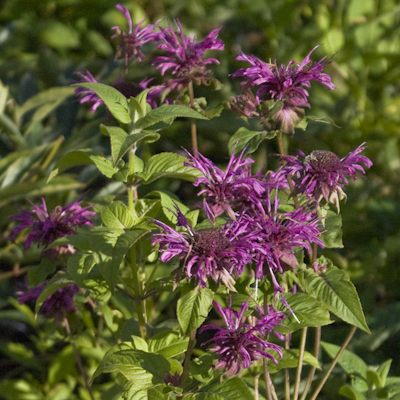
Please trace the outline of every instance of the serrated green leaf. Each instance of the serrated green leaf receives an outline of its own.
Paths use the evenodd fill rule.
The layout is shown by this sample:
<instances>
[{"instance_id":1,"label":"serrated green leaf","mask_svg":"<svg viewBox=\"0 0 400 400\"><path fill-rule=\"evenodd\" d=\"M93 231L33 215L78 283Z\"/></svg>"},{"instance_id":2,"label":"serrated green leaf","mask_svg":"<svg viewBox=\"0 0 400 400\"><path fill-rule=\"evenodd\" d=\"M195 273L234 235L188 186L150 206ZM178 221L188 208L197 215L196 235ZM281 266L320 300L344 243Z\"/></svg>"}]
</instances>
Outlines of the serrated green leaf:
<instances>
[{"instance_id":1,"label":"serrated green leaf","mask_svg":"<svg viewBox=\"0 0 400 400\"><path fill-rule=\"evenodd\" d=\"M144 132L135 133L131 134L125 138L115 159L115 164L117 164L127 152L137 147L139 142L142 141L148 143L152 143L156 141L160 138L160 134L157 133L144 131ZM142 172L140 171L130 171L133 172Z\"/></svg>"},{"instance_id":2,"label":"serrated green leaf","mask_svg":"<svg viewBox=\"0 0 400 400\"><path fill-rule=\"evenodd\" d=\"M299 272L300 281L306 292L320 302L330 311L346 322L359 328L370 334L369 328L366 323L361 304L356 290L345 271L339 269L333 266L329 266L326 271L318 274L310 270Z\"/></svg>"},{"instance_id":3,"label":"serrated green leaf","mask_svg":"<svg viewBox=\"0 0 400 400\"><path fill-rule=\"evenodd\" d=\"M94 152L90 149L81 149L83 150L74 151L67 154L58 161L52 171L48 179L48 183L57 175L67 169L77 165L86 164L92 164L96 165L100 172L109 178L118 172L118 169L113 167L112 162L106 159L104 155L100 155Z\"/></svg>"},{"instance_id":4,"label":"serrated green leaf","mask_svg":"<svg viewBox=\"0 0 400 400\"><path fill-rule=\"evenodd\" d=\"M252 153L257 150L260 144L265 140L269 140L273 138L277 135L278 131L273 131L269 132L263 131L251 131L241 126L230 139L228 145L229 154L232 153L235 148L235 155L239 154L247 145L246 153Z\"/></svg>"},{"instance_id":5,"label":"serrated green leaf","mask_svg":"<svg viewBox=\"0 0 400 400\"><path fill-rule=\"evenodd\" d=\"M331 210L327 211L326 219L324 219L324 231L321 236L321 238L324 243L326 248L343 248L342 235L342 215L338 214Z\"/></svg>"},{"instance_id":6,"label":"serrated green leaf","mask_svg":"<svg viewBox=\"0 0 400 400\"><path fill-rule=\"evenodd\" d=\"M155 353L160 354L167 358L175 357L177 355L182 353L187 350L189 339L188 337L181 337L175 332L160 332L149 339L149 351Z\"/></svg>"},{"instance_id":7,"label":"serrated green leaf","mask_svg":"<svg viewBox=\"0 0 400 400\"><path fill-rule=\"evenodd\" d=\"M153 191L147 195L150 196L156 196L160 198L161 202L161 206L165 215L169 220L175 224L177 223L177 218L175 214L176 212L175 206L177 206L184 215L189 212L189 208L182 203L180 201L175 194L171 193L167 191L157 190L159 191Z\"/></svg>"},{"instance_id":8,"label":"serrated green leaf","mask_svg":"<svg viewBox=\"0 0 400 400\"><path fill-rule=\"evenodd\" d=\"M71 85L74 87L83 87L93 91L102 99L110 112L117 120L121 122L126 124L132 121L129 115L129 109L127 100L125 96L120 92L116 89L110 86L101 83L85 82Z\"/></svg>"},{"instance_id":9,"label":"serrated green leaf","mask_svg":"<svg viewBox=\"0 0 400 400\"><path fill-rule=\"evenodd\" d=\"M128 228L132 227L134 223L134 219L132 214L127 206L123 202L119 201L115 201L107 205L102 208L100 213L102 221L107 227L112 228Z\"/></svg>"},{"instance_id":10,"label":"serrated green leaf","mask_svg":"<svg viewBox=\"0 0 400 400\"><path fill-rule=\"evenodd\" d=\"M351 375L354 379L353 383L353 387L357 390L361 392L368 390L367 379L367 374L368 366L360 357L348 350L344 350L338 361L339 364L347 374ZM322 347L332 359L336 357L341 347L339 346L325 342L321 342Z\"/></svg>"},{"instance_id":11,"label":"serrated green leaf","mask_svg":"<svg viewBox=\"0 0 400 400\"><path fill-rule=\"evenodd\" d=\"M177 316L182 330L185 335L189 335L193 331L200 327L207 317L212 305L214 293L211 289L197 287L189 291L187 286L186 289L182 291L180 299L178 300L177 309Z\"/></svg>"},{"instance_id":12,"label":"serrated green leaf","mask_svg":"<svg viewBox=\"0 0 400 400\"><path fill-rule=\"evenodd\" d=\"M133 129L144 129L157 123L162 121L166 121L172 119L170 118L184 117L200 119L207 119L206 117L194 110L186 106L180 105L163 105L163 106L153 109L149 112L144 117L139 119L133 126Z\"/></svg>"},{"instance_id":13,"label":"serrated green leaf","mask_svg":"<svg viewBox=\"0 0 400 400\"><path fill-rule=\"evenodd\" d=\"M94 252L105 255L109 257L112 257L115 245L118 239L125 231L124 229L103 227L96 227L91 229L89 237L89 241L90 249Z\"/></svg>"},{"instance_id":14,"label":"serrated green leaf","mask_svg":"<svg viewBox=\"0 0 400 400\"><path fill-rule=\"evenodd\" d=\"M286 293L283 296L295 314L296 318L292 315L287 318L283 321L281 326L276 327L277 332L285 334L294 332L305 327L317 327L327 325L334 322L330 319L330 315L326 308L322 307L320 303L310 295L303 293L298 293L294 294ZM286 312L287 310L286 306L281 301L278 306L278 310Z\"/></svg>"},{"instance_id":15,"label":"serrated green leaf","mask_svg":"<svg viewBox=\"0 0 400 400\"><path fill-rule=\"evenodd\" d=\"M112 126L108 126L101 124L100 127L101 131L109 136L110 136L112 158L114 168L118 163L118 156L120 152L122 146L124 142L128 135L128 133L123 129L119 127Z\"/></svg>"}]
</instances>

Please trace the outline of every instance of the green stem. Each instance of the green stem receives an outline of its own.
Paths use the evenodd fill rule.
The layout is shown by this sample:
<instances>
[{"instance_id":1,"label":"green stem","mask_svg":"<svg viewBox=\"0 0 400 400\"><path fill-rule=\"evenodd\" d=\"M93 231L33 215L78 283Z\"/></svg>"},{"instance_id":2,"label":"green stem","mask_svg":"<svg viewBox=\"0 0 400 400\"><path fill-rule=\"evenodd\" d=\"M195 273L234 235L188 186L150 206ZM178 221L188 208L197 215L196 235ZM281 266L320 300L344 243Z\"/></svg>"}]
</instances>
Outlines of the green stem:
<instances>
[{"instance_id":1,"label":"green stem","mask_svg":"<svg viewBox=\"0 0 400 400\"><path fill-rule=\"evenodd\" d=\"M301 377L303 362L307 332L307 327L304 327L302 331L301 341L300 344L300 348L298 364L294 389L293 400L297 400L298 398L299 391L301 379Z\"/></svg>"},{"instance_id":2,"label":"green stem","mask_svg":"<svg viewBox=\"0 0 400 400\"><path fill-rule=\"evenodd\" d=\"M192 148L193 154L196 158L197 156L196 152L198 151L197 135L197 132L196 123L194 118L192 118L191 121L191 128ZM194 96L193 83L191 80L189 84L188 83L188 88L190 100L190 105L193 110L194 108Z\"/></svg>"},{"instance_id":3,"label":"green stem","mask_svg":"<svg viewBox=\"0 0 400 400\"><path fill-rule=\"evenodd\" d=\"M322 389L327 380L340 357L348 345L354 334L357 328L353 327L350 332L335 358L332 362L329 368L318 386L310 399L311 400L315 400Z\"/></svg>"},{"instance_id":4,"label":"green stem","mask_svg":"<svg viewBox=\"0 0 400 400\"><path fill-rule=\"evenodd\" d=\"M180 380L180 386L183 388L186 382L189 370L189 364L194 347L195 343L196 330L194 330L190 335L189 340L188 347L186 352L184 361L182 374Z\"/></svg>"},{"instance_id":5,"label":"green stem","mask_svg":"<svg viewBox=\"0 0 400 400\"><path fill-rule=\"evenodd\" d=\"M91 400L95 400L93 393L89 384L89 380L85 369L82 362L79 352L74 342L69 342L71 343L76 361L79 369L83 377L86 389L88 392L91 399ZM71 332L67 318L64 318L64 322L65 326L68 336L71 336Z\"/></svg>"},{"instance_id":6,"label":"green stem","mask_svg":"<svg viewBox=\"0 0 400 400\"><path fill-rule=\"evenodd\" d=\"M311 386L312 381L314 377L316 369L317 368L313 366L310 370L309 374L307 378L305 387L302 395L300 400L305 400L309 389ZM316 330L316 334L314 348L314 356L318 361L320 348L321 338L321 327L317 327Z\"/></svg>"}]
</instances>

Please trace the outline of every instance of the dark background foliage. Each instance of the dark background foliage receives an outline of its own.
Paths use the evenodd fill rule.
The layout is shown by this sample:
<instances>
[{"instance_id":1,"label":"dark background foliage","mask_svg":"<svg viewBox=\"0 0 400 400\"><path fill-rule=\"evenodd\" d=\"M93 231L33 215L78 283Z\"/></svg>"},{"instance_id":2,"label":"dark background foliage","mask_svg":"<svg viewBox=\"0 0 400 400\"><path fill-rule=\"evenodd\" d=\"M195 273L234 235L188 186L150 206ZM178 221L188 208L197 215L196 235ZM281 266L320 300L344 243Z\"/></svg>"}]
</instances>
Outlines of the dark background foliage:
<instances>
[{"instance_id":1,"label":"dark background foliage","mask_svg":"<svg viewBox=\"0 0 400 400\"><path fill-rule=\"evenodd\" d=\"M237 93L238 83L229 76L241 66L235 59L240 50L267 61L276 59L279 64L294 60L301 61L315 45L321 45L311 56L315 62L326 55L333 60L325 69L338 89L330 92L322 85L314 84L310 91L311 110L306 110L306 115L328 116L338 126L310 121L306 131L297 129L294 137L287 141L290 154L300 149L307 153L315 149L328 149L342 157L365 141L368 147L364 153L375 163L366 176L349 186L347 203L342 206L344 249L326 252L336 265L348 270L358 289L372 332L371 337L360 333L353 342L353 349L370 364L377 364L394 357L392 374L400 375L400 360L393 355L400 353L399 315L400 305L400 207L400 155L399 151L400 91L400 7L395 0L288 0L276 1L254 0L169 0L125 1L136 23L146 16L152 22L166 18L179 18L186 32L203 39L211 30L221 26L220 38L225 42L225 51L215 55L222 64L212 67L223 86L218 92L210 88L195 88L195 95L206 97L209 105L215 105ZM112 25L126 26L126 21L112 0L5 0L0 7L0 78L3 85L0 89L0 206L2 210L0 217L0 329L2 333L0 340L0 368L4 377L16 378L28 367L34 376L38 375L37 364L46 364L45 347L58 354L52 343L42 344L42 354L18 354L18 349L9 347L8 342L30 344L33 336L24 316L9 305L8 298L14 294L21 279L13 276L37 257L37 248L22 255L22 247L11 245L7 237L12 226L7 217L16 212L15 203L26 204L26 197L37 202L43 194L52 206L70 199L75 191L87 189L100 193L116 191L90 167L70 171L50 186L44 185L54 162L68 151L88 147L106 149L107 144L97 127L106 115L103 108L93 115L67 93L64 101L41 115L34 115L34 107L21 114L21 106L36 94L56 86L67 86L77 79L75 72L89 70L97 79L111 84L124 73L124 65L114 61L114 44L110 39ZM210 123L198 123L200 150L215 162L225 164L228 156L227 144L231 135L241 126L248 125L226 109ZM190 148L190 127L182 120L164 134L157 151L180 151L181 146ZM136 81L152 77L159 81L157 73L147 58L142 64L133 63L128 72L129 79ZM269 155L277 151L272 142L263 144L256 154L258 166L274 167L277 161ZM181 198L193 203L194 192L188 183L168 182L168 188L176 191ZM323 329L329 341L335 342L347 328L340 325ZM14 128L23 133L20 138Z\"/></svg>"}]
</instances>

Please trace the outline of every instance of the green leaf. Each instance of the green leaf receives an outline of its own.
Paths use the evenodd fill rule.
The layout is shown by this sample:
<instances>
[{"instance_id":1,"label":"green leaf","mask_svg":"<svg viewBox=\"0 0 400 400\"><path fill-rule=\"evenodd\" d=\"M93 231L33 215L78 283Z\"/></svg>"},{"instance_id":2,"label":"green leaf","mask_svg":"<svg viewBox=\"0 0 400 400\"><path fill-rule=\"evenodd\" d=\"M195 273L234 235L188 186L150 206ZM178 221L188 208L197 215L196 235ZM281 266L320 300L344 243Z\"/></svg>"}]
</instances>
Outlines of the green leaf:
<instances>
[{"instance_id":1,"label":"green leaf","mask_svg":"<svg viewBox=\"0 0 400 400\"><path fill-rule=\"evenodd\" d=\"M167 191L160 190L156 191L153 191L147 195L150 196L156 196L160 198L163 211L165 215L172 223L177 224L177 218L175 214L176 212L175 206L178 206L181 212L185 215L189 212L189 208L182 203L180 201L175 194L169 192Z\"/></svg>"},{"instance_id":2,"label":"green leaf","mask_svg":"<svg viewBox=\"0 0 400 400\"><path fill-rule=\"evenodd\" d=\"M283 321L281 326L276 326L276 331L285 334L291 333L305 327L317 327L333 323L330 319L330 314L318 301L308 294L302 293L291 294L286 292L283 296L293 311L300 323L296 319L293 315L287 318ZM286 306L281 301L278 306L278 310L286 312L287 310Z\"/></svg>"},{"instance_id":3,"label":"green leaf","mask_svg":"<svg viewBox=\"0 0 400 400\"><path fill-rule=\"evenodd\" d=\"M366 323L362 308L357 292L348 275L345 271L341 270L334 266L329 266L326 271L318 274L308 269L304 271L299 272L300 281L305 291L320 302L330 311L346 322L359 328L370 334L369 328Z\"/></svg>"},{"instance_id":4,"label":"green leaf","mask_svg":"<svg viewBox=\"0 0 400 400\"><path fill-rule=\"evenodd\" d=\"M100 127L101 131L108 136L110 136L112 158L114 168L118 162L118 156L120 152L123 143L128 136L128 134L125 130L120 127L112 126L108 126L101 124Z\"/></svg>"},{"instance_id":5,"label":"green leaf","mask_svg":"<svg viewBox=\"0 0 400 400\"><path fill-rule=\"evenodd\" d=\"M349 374L354 379L353 383L353 387L357 390L362 392L368 390L367 379L367 374L368 366L360 357L348 350L344 350L338 361L339 364L347 374ZM322 347L332 359L336 357L341 347L339 346L325 342L321 342Z\"/></svg>"},{"instance_id":6,"label":"green leaf","mask_svg":"<svg viewBox=\"0 0 400 400\"><path fill-rule=\"evenodd\" d=\"M98 263L99 259L94 253L85 253L77 252L69 257L67 263L67 270L69 274L78 286L82 286L84 281L92 269L95 264Z\"/></svg>"},{"instance_id":7,"label":"green leaf","mask_svg":"<svg viewBox=\"0 0 400 400\"><path fill-rule=\"evenodd\" d=\"M244 381L238 377L234 377L224 382L208 386L199 390L199 392L195 393L191 393L184 396L182 400L254 400L254 397L250 390Z\"/></svg>"},{"instance_id":8,"label":"green leaf","mask_svg":"<svg viewBox=\"0 0 400 400\"><path fill-rule=\"evenodd\" d=\"M324 243L326 248L343 248L342 235L342 215L338 214L331 210L327 210L326 219L324 219L324 231L321 236L321 238Z\"/></svg>"},{"instance_id":9,"label":"green leaf","mask_svg":"<svg viewBox=\"0 0 400 400\"><path fill-rule=\"evenodd\" d=\"M101 83L85 82L71 85L74 87L83 87L93 91L103 100L108 109L115 118L122 123L126 124L132 121L129 115L129 109L127 100L125 96L120 92L116 89L110 86Z\"/></svg>"},{"instance_id":10,"label":"green leaf","mask_svg":"<svg viewBox=\"0 0 400 400\"><path fill-rule=\"evenodd\" d=\"M157 179L164 177L169 177L187 180L193 182L199 177L203 176L201 172L195 168L189 166L185 166L184 163L188 161L186 157L181 156L175 153L161 153L150 157L146 164L142 173L137 174L146 184L150 183Z\"/></svg>"},{"instance_id":11,"label":"green leaf","mask_svg":"<svg viewBox=\"0 0 400 400\"><path fill-rule=\"evenodd\" d=\"M184 117L200 119L208 119L198 112L186 106L180 105L163 105L163 106L153 109L142 118L141 118L133 125L133 129L144 129L157 123L162 121L166 121L179 117Z\"/></svg>"},{"instance_id":12,"label":"green leaf","mask_svg":"<svg viewBox=\"0 0 400 400\"><path fill-rule=\"evenodd\" d=\"M47 381L51 387L67 378L70 378L77 375L76 362L72 346L68 345L62 349L52 361L50 366L48 369L48 374Z\"/></svg>"},{"instance_id":13,"label":"green leaf","mask_svg":"<svg viewBox=\"0 0 400 400\"><path fill-rule=\"evenodd\" d=\"M387 376L391 367L392 359L388 359L388 360L381 364L378 369L377 372L383 385L385 385Z\"/></svg>"},{"instance_id":14,"label":"green leaf","mask_svg":"<svg viewBox=\"0 0 400 400\"><path fill-rule=\"evenodd\" d=\"M149 351L155 353L160 354L167 358L175 357L177 355L182 353L187 350L188 343L189 341L189 337L184 338L179 336L176 332L161 332L149 338Z\"/></svg>"},{"instance_id":15,"label":"green leaf","mask_svg":"<svg viewBox=\"0 0 400 400\"><path fill-rule=\"evenodd\" d=\"M189 335L193 331L200 327L207 317L212 305L214 294L214 292L208 288L203 288L197 287L191 290L190 290L189 286L185 286L177 305L177 317L183 332L185 335Z\"/></svg>"},{"instance_id":16,"label":"green leaf","mask_svg":"<svg viewBox=\"0 0 400 400\"><path fill-rule=\"evenodd\" d=\"M107 205L102 207L100 215L103 222L107 227L112 228L129 228L133 226L134 222L133 216L129 209L123 202L119 201L114 201Z\"/></svg>"},{"instance_id":17,"label":"green leaf","mask_svg":"<svg viewBox=\"0 0 400 400\"><path fill-rule=\"evenodd\" d=\"M35 308L35 312L37 315L40 309L40 308L44 302L48 297L59 289L68 285L69 284L74 283L74 281L67 277L65 274L59 273L54 276L47 284L42 292L38 298L36 302Z\"/></svg>"},{"instance_id":18,"label":"green leaf","mask_svg":"<svg viewBox=\"0 0 400 400\"><path fill-rule=\"evenodd\" d=\"M340 394L352 400L366 400L366 397L360 392L351 386L347 385L345 385L340 388L339 393Z\"/></svg>"},{"instance_id":19,"label":"green leaf","mask_svg":"<svg viewBox=\"0 0 400 400\"><path fill-rule=\"evenodd\" d=\"M191 360L190 365L190 372L195 379L201 382L206 383L210 382L214 376L214 369L213 365L214 361L213 357L209 354L205 354L200 357Z\"/></svg>"},{"instance_id":20,"label":"green leaf","mask_svg":"<svg viewBox=\"0 0 400 400\"><path fill-rule=\"evenodd\" d=\"M28 271L28 281L30 286L37 286L43 282L44 282L47 277L55 272L57 266L52 259L45 258L44 257L39 265L30 267Z\"/></svg>"},{"instance_id":21,"label":"green leaf","mask_svg":"<svg viewBox=\"0 0 400 400\"><path fill-rule=\"evenodd\" d=\"M117 372L123 377L127 387L133 384L137 389L137 390L149 388L155 384L164 382L164 374L170 370L170 364L166 358L159 354L149 353L141 350L133 349L128 349L106 354L93 376L93 379L103 373Z\"/></svg>"},{"instance_id":22,"label":"green leaf","mask_svg":"<svg viewBox=\"0 0 400 400\"><path fill-rule=\"evenodd\" d=\"M142 141L146 143L152 143L156 141L161 137L158 133L144 131L144 132L135 133L131 134L125 138L116 157L115 164L117 164L127 152L137 147L139 142ZM131 171L132 173L138 171Z\"/></svg>"},{"instance_id":23,"label":"green leaf","mask_svg":"<svg viewBox=\"0 0 400 400\"><path fill-rule=\"evenodd\" d=\"M81 149L83 150L74 151L67 154L60 159L56 164L48 179L48 183L57 175L67 169L77 165L86 164L92 164L96 165L100 172L109 178L118 172L118 169L113 167L112 162L106 159L104 155L98 154L94 152L90 149Z\"/></svg>"},{"instance_id":24,"label":"green leaf","mask_svg":"<svg viewBox=\"0 0 400 400\"><path fill-rule=\"evenodd\" d=\"M288 350L282 349L283 355L281 359L275 352L273 354L278 361L278 364L275 364L272 360L268 360L268 371L271 373L275 373L279 371L284 368L297 368L299 361L299 349L292 349ZM305 351L303 357L303 365L308 364L317 368L321 370L318 360L309 352Z\"/></svg>"},{"instance_id":25,"label":"green leaf","mask_svg":"<svg viewBox=\"0 0 400 400\"><path fill-rule=\"evenodd\" d=\"M246 128L240 127L236 132L230 139L228 145L229 153L232 153L235 148L235 154L239 154L247 145L246 153L252 153L257 150L262 141L267 140L273 139L277 135L278 131L273 131L269 132L263 131L251 131Z\"/></svg>"}]
</instances>

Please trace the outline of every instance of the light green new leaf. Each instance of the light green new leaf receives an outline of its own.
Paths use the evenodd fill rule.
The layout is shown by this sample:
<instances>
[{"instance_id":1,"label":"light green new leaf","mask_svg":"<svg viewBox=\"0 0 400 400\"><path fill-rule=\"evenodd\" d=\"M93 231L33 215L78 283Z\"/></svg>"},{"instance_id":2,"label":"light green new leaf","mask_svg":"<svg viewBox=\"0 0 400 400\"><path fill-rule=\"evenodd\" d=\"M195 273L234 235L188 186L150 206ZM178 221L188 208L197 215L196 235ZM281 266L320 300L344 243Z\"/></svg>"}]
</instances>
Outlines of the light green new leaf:
<instances>
[{"instance_id":1,"label":"light green new leaf","mask_svg":"<svg viewBox=\"0 0 400 400\"><path fill-rule=\"evenodd\" d=\"M100 83L86 82L74 84L71 86L78 87L83 87L93 91L103 100L108 109L115 118L119 121L126 124L132 121L129 115L129 109L127 100L125 96L120 92L116 89L110 86Z\"/></svg>"},{"instance_id":2,"label":"light green new leaf","mask_svg":"<svg viewBox=\"0 0 400 400\"><path fill-rule=\"evenodd\" d=\"M198 112L186 106L180 105L163 105L163 106L153 109L142 118L141 118L133 125L133 129L144 129L155 124L159 122L166 121L179 117L184 117L200 119L208 119Z\"/></svg>"},{"instance_id":3,"label":"light green new leaf","mask_svg":"<svg viewBox=\"0 0 400 400\"><path fill-rule=\"evenodd\" d=\"M359 328L370 334L369 328L366 323L361 304L357 292L348 275L345 271L341 270L334 266L329 266L326 271L319 274L309 270L299 272L300 281L305 291L320 302L330 311L346 322Z\"/></svg>"},{"instance_id":4,"label":"light green new leaf","mask_svg":"<svg viewBox=\"0 0 400 400\"><path fill-rule=\"evenodd\" d=\"M160 332L149 339L149 351L155 353L160 354L167 358L175 357L177 355L182 353L187 350L188 343L189 341L189 337L181 337L175 332Z\"/></svg>"},{"instance_id":5,"label":"light green new leaf","mask_svg":"<svg viewBox=\"0 0 400 400\"><path fill-rule=\"evenodd\" d=\"M188 335L193 331L200 327L207 317L212 305L214 293L211 289L197 287L191 290L186 286L182 291L180 299L178 300L177 309L177 314L178 320L184 334Z\"/></svg>"},{"instance_id":6,"label":"light green new leaf","mask_svg":"<svg viewBox=\"0 0 400 400\"><path fill-rule=\"evenodd\" d=\"M183 179L193 182L199 177L203 176L201 172L197 169L189 166L185 166L184 163L188 161L187 158L175 153L169 153L165 152L152 156L147 162L142 173L137 174L137 176L143 179L144 183L148 184L162 177L169 177Z\"/></svg>"},{"instance_id":7,"label":"light green new leaf","mask_svg":"<svg viewBox=\"0 0 400 400\"><path fill-rule=\"evenodd\" d=\"M112 228L128 228L132 227L134 223L134 219L132 214L127 206L121 201L114 201L107 205L102 207L100 214L103 222L107 227Z\"/></svg>"},{"instance_id":8,"label":"light green new leaf","mask_svg":"<svg viewBox=\"0 0 400 400\"><path fill-rule=\"evenodd\" d=\"M109 178L110 178L119 171L117 168L113 167L112 162L106 159L104 155L98 154L94 152L90 149L81 149L83 150L74 151L67 154L60 159L56 164L48 179L48 183L52 179L57 175L67 169L77 165L86 164L92 164L96 165L100 172Z\"/></svg>"},{"instance_id":9,"label":"light green new leaf","mask_svg":"<svg viewBox=\"0 0 400 400\"><path fill-rule=\"evenodd\" d=\"M348 350L344 350L338 361L339 365L342 367L345 372L353 377L353 387L357 390L361 392L368 390L367 379L367 374L368 366L360 357ZM339 346L325 342L321 342L322 347L332 359L336 357L341 347Z\"/></svg>"}]
</instances>

